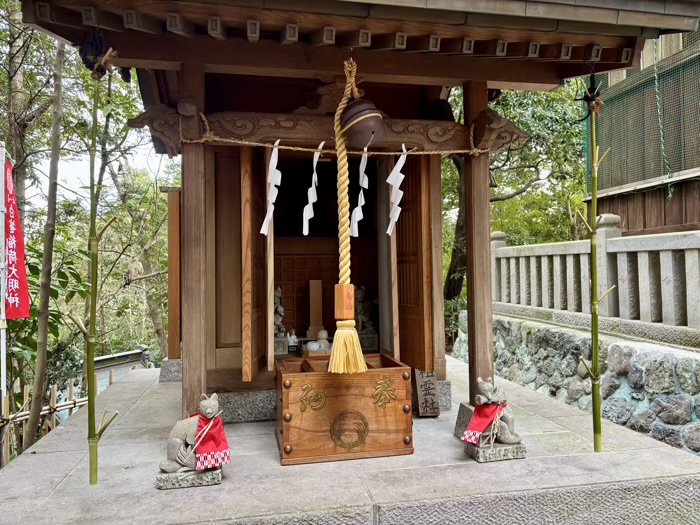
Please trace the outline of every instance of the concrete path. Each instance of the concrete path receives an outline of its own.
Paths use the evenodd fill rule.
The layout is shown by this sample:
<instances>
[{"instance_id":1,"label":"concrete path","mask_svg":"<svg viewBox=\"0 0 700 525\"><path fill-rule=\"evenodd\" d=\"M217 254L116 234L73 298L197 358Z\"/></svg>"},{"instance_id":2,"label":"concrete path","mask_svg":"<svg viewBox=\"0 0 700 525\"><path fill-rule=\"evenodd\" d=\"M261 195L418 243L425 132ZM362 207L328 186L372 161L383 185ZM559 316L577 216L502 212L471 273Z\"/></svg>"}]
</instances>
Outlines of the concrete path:
<instances>
[{"instance_id":1,"label":"concrete path","mask_svg":"<svg viewBox=\"0 0 700 525\"><path fill-rule=\"evenodd\" d=\"M453 409L436 419L415 419L414 430L415 455L286 467L280 467L273 422L226 425L234 461L224 468L224 481L221 486L159 492L153 486L159 463L164 457L167 435L180 414L180 383L157 383L157 370L133 371L98 397L98 409L119 410L121 414L100 442L100 484L89 486L86 438L86 413L83 409L0 472L0 524L221 523L254 525L273 524L432 525L467 524L591 524L679 525L700 523L700 459L611 423L603 422L605 453L593 454L590 415L514 384L498 380L506 388L517 417L516 426L528 448L528 459L477 465L463 454L463 445L452 435L459 402L467 399L467 366L450 358L448 374L453 386Z\"/></svg>"}]
</instances>

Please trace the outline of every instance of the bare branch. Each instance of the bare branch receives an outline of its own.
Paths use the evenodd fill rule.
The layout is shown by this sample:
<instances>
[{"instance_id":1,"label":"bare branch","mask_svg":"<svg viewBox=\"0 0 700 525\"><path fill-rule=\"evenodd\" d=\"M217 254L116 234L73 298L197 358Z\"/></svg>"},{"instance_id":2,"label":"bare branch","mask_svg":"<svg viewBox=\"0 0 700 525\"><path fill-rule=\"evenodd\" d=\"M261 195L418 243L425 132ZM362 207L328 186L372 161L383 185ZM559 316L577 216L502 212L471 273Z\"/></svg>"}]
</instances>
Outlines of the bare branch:
<instances>
[{"instance_id":1,"label":"bare branch","mask_svg":"<svg viewBox=\"0 0 700 525\"><path fill-rule=\"evenodd\" d=\"M508 200L523 194L531 187L536 183L543 182L549 178L549 174L547 177L541 178L539 176L531 179L523 186L519 189L509 194L498 196L491 196L490 202L500 202Z\"/></svg>"}]
</instances>

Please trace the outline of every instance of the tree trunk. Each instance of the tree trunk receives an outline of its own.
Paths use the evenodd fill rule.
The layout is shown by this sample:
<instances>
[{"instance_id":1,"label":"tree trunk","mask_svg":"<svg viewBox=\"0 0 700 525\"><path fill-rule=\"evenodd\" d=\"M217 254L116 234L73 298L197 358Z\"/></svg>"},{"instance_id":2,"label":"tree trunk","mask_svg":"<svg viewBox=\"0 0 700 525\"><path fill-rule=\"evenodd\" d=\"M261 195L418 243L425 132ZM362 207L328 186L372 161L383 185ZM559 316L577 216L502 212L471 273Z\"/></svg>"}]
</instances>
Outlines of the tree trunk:
<instances>
[{"instance_id":1,"label":"tree trunk","mask_svg":"<svg viewBox=\"0 0 700 525\"><path fill-rule=\"evenodd\" d=\"M151 279L148 280L146 297L149 315L151 321L159 343L161 355L165 355L167 347L167 335L164 326L161 308L155 298L159 295ZM167 218L167 213L163 219L156 223L153 233L145 241L142 245L142 250L139 258L142 268L144 276L156 276L158 272L151 265L153 245L162 226ZM127 191L124 189L126 185L120 181L117 171L110 169L109 172L122 204L126 204L129 196ZM131 209L127 209L132 221L135 222L140 219ZM125 174L129 170L124 170Z\"/></svg>"},{"instance_id":2,"label":"tree trunk","mask_svg":"<svg viewBox=\"0 0 700 525\"><path fill-rule=\"evenodd\" d=\"M52 269L56 214L58 168L61 143L62 94L63 70L65 55L65 47L64 43L58 43L54 68L54 90L52 116L52 137L47 212L47 217L44 229L44 237L40 285L38 315L38 334L37 353L30 415L25 429L23 446L25 450L35 442L42 407L45 394L48 388L47 365L49 306Z\"/></svg>"},{"instance_id":3,"label":"tree trunk","mask_svg":"<svg viewBox=\"0 0 700 525\"><path fill-rule=\"evenodd\" d=\"M576 241L580 239L577 221L575 211L572 210L570 198L567 197L566 205L567 207L567 217L569 224L570 231L572 240Z\"/></svg>"},{"instance_id":4,"label":"tree trunk","mask_svg":"<svg viewBox=\"0 0 700 525\"><path fill-rule=\"evenodd\" d=\"M156 300L158 295L154 285L153 279L148 279L147 290L146 296L149 314L155 332L159 342L161 355L165 355L167 347L167 340L160 306ZM150 264L151 258L151 248L148 248L143 251L142 265L145 276L154 272Z\"/></svg>"},{"instance_id":5,"label":"tree trunk","mask_svg":"<svg viewBox=\"0 0 700 525\"><path fill-rule=\"evenodd\" d=\"M20 222L24 227L24 219L26 204L26 186L25 182L26 172L25 154L26 130L23 114L27 113L24 81L24 60L28 50L20 6L18 2L14 7L10 7L8 33L10 46L8 60L8 77L9 126L8 149L15 162L13 173L18 209L20 216Z\"/></svg>"},{"instance_id":6,"label":"tree trunk","mask_svg":"<svg viewBox=\"0 0 700 525\"><path fill-rule=\"evenodd\" d=\"M450 261L444 287L444 299L449 300L459 296L463 290L466 268L466 249L465 226L464 179L464 158L459 156L451 157L457 169L459 176L459 191L458 214L455 226L455 230L454 239Z\"/></svg>"}]
</instances>

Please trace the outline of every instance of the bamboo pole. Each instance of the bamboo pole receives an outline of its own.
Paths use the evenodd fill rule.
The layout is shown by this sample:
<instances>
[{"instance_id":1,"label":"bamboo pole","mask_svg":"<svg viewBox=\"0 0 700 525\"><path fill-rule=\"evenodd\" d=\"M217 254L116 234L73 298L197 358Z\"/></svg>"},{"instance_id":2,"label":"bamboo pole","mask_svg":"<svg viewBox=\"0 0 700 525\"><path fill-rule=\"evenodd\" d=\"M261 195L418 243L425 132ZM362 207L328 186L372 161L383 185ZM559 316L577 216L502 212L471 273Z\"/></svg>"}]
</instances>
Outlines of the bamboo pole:
<instances>
[{"instance_id":1,"label":"bamboo pole","mask_svg":"<svg viewBox=\"0 0 700 525\"><path fill-rule=\"evenodd\" d=\"M57 390L56 385L52 385L50 391L50 427L52 431L56 427L56 423L57 419L56 416L56 412Z\"/></svg>"},{"instance_id":2,"label":"bamboo pole","mask_svg":"<svg viewBox=\"0 0 700 525\"><path fill-rule=\"evenodd\" d=\"M64 401L55 405L55 411L59 412L64 410L68 410L72 413L75 408L79 408L87 404L88 397L81 398L75 399L72 401ZM10 419L13 424L19 422L26 421L30 413L29 409L14 414L10 414L7 419L2 420L0 423L0 428L8 424ZM52 409L53 408L49 405L42 407L40 415L44 416L50 414Z\"/></svg>"},{"instance_id":3,"label":"bamboo pole","mask_svg":"<svg viewBox=\"0 0 700 525\"><path fill-rule=\"evenodd\" d=\"M114 382L114 371L115 370L111 369L109 371L109 386L111 386Z\"/></svg>"},{"instance_id":4,"label":"bamboo pole","mask_svg":"<svg viewBox=\"0 0 700 525\"><path fill-rule=\"evenodd\" d=\"M592 384L592 408L594 443L594 451L599 453L603 451L602 442L601 399L600 384L599 355L599 310L598 287L597 258L597 236L598 228L597 209L598 187L599 152L596 134L596 111L591 111L591 129L592 167L591 186L592 194L590 219L592 223L590 236L591 248L591 338L592 351L590 373Z\"/></svg>"},{"instance_id":5,"label":"bamboo pole","mask_svg":"<svg viewBox=\"0 0 700 525\"><path fill-rule=\"evenodd\" d=\"M98 106L100 87L100 78L93 73L93 88L92 123L89 152L90 162L90 194L91 198L90 207L89 232L90 282L90 318L89 331L87 335L86 356L88 391L88 435L89 457L89 485L97 484L98 478L98 442L96 430L95 411L95 403L97 383L94 368L94 361L96 340L98 273L98 244L96 224L97 216L97 190L95 176L95 169L97 138Z\"/></svg>"},{"instance_id":6,"label":"bamboo pole","mask_svg":"<svg viewBox=\"0 0 700 525\"><path fill-rule=\"evenodd\" d=\"M592 407L594 452L603 452L602 434L600 375L599 318L599 304L615 287L614 285L599 297L597 264L598 256L597 249L598 227L598 175L600 166L610 151L609 147L602 156L600 156L596 128L598 112L603 103L598 96L598 87L595 83L595 76L591 75L589 88L584 87L587 95L582 99L587 101L591 127L590 142L592 163L591 176L591 204L589 220L583 218L584 222L590 233L591 273L591 294L591 362L590 367L583 357L579 359L585 367L592 382Z\"/></svg>"},{"instance_id":7,"label":"bamboo pole","mask_svg":"<svg viewBox=\"0 0 700 525\"><path fill-rule=\"evenodd\" d=\"M68 401L72 403L75 399L74 384L74 382L71 378L69 385L69 390ZM68 413L69 417L71 416L73 412L73 408L69 408L69 412Z\"/></svg>"}]
</instances>

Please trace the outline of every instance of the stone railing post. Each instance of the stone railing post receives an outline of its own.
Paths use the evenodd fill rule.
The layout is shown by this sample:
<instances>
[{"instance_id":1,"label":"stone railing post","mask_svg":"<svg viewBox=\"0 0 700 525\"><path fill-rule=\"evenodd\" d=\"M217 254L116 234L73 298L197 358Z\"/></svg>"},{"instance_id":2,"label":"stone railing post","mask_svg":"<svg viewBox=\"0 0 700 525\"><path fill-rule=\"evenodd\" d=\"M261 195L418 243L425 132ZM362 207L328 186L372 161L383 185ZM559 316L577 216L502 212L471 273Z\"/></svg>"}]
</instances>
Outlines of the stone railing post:
<instances>
[{"instance_id":1,"label":"stone railing post","mask_svg":"<svg viewBox=\"0 0 700 525\"><path fill-rule=\"evenodd\" d=\"M494 302L498 302L503 301L501 294L501 265L497 263L496 256L496 250L503 247L507 246L505 233L500 231L496 231L491 233L490 251L491 255L492 281L492 293Z\"/></svg>"},{"instance_id":2,"label":"stone railing post","mask_svg":"<svg viewBox=\"0 0 700 525\"><path fill-rule=\"evenodd\" d=\"M685 250L686 291L687 309L687 325L691 328L700 329L700 250L697 249Z\"/></svg>"},{"instance_id":3,"label":"stone railing post","mask_svg":"<svg viewBox=\"0 0 700 525\"><path fill-rule=\"evenodd\" d=\"M662 307L662 319L664 324L675 326L681 326L687 324L686 281L686 277L684 267L685 262L683 253L669 250L661 250L660 255L661 291Z\"/></svg>"},{"instance_id":4,"label":"stone railing post","mask_svg":"<svg viewBox=\"0 0 700 525\"><path fill-rule=\"evenodd\" d=\"M618 284L617 279L617 265L616 254L607 251L607 243L609 239L617 238L621 236L621 230L619 226L621 221L619 216L612 214L601 214L598 219L598 225L597 248L598 255L597 259L598 287L597 294L599 298L612 286ZM599 306L599 312L601 316L610 317L617 317L619 312L619 295L616 288L607 296Z\"/></svg>"}]
</instances>

